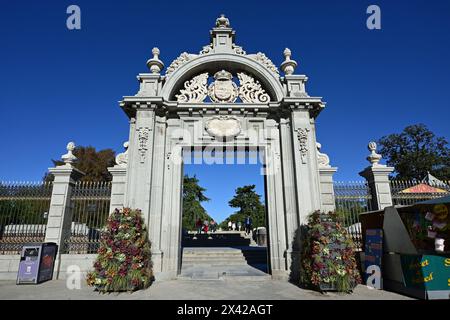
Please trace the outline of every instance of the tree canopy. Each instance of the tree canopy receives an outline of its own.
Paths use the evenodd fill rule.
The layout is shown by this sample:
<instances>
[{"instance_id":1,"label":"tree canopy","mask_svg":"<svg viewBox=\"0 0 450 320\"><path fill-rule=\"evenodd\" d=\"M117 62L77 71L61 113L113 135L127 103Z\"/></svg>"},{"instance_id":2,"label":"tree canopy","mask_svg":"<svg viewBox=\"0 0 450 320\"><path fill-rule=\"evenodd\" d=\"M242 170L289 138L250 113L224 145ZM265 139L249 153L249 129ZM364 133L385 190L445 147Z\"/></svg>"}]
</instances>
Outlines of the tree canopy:
<instances>
[{"instance_id":1,"label":"tree canopy","mask_svg":"<svg viewBox=\"0 0 450 320\"><path fill-rule=\"evenodd\" d=\"M182 227L188 230L194 230L196 221L200 218L202 221L206 220L211 221L212 219L200 203L211 200L205 195L206 189L200 186L198 178L194 175L192 178L185 174L183 184L183 206Z\"/></svg>"},{"instance_id":2,"label":"tree canopy","mask_svg":"<svg viewBox=\"0 0 450 320\"><path fill-rule=\"evenodd\" d=\"M235 208L239 208L239 211L236 212L228 217L221 225L224 228L226 228L228 221L244 223L244 219L248 216L252 217L253 223L253 227L260 227L265 226L265 206L261 202L261 196L256 193L255 189L256 185L245 185L245 186L237 188L235 196L229 201L229 206Z\"/></svg>"},{"instance_id":3,"label":"tree canopy","mask_svg":"<svg viewBox=\"0 0 450 320\"><path fill-rule=\"evenodd\" d=\"M92 146L77 146L73 152L73 153L78 159L74 166L86 174L81 180L84 181L111 181L112 177L106 168L115 166L115 152L111 149L106 149L98 151ZM52 160L54 166L64 165L64 162L60 160ZM47 173L44 178L47 181L51 180L54 178Z\"/></svg>"},{"instance_id":4,"label":"tree canopy","mask_svg":"<svg viewBox=\"0 0 450 320\"><path fill-rule=\"evenodd\" d=\"M383 137L377 141L380 146L380 153L385 158L388 165L395 168L396 178L405 179L423 179L428 172L440 179L450 179L450 151L448 143L444 137L438 137L423 124L416 124L407 127L399 134L392 134Z\"/></svg>"}]
</instances>

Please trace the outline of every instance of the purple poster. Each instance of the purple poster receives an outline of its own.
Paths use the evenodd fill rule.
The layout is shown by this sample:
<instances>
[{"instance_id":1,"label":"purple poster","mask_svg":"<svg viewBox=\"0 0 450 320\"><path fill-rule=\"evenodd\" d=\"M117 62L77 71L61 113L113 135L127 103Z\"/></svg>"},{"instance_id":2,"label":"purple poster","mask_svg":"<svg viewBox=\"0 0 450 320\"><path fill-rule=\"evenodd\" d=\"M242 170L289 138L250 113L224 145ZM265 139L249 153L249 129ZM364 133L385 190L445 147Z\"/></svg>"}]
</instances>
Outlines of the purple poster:
<instances>
[{"instance_id":1,"label":"purple poster","mask_svg":"<svg viewBox=\"0 0 450 320\"><path fill-rule=\"evenodd\" d=\"M19 267L17 283L36 283L39 269L40 251L40 247L36 246L37 247L31 247L23 249L25 251L19 265Z\"/></svg>"}]
</instances>

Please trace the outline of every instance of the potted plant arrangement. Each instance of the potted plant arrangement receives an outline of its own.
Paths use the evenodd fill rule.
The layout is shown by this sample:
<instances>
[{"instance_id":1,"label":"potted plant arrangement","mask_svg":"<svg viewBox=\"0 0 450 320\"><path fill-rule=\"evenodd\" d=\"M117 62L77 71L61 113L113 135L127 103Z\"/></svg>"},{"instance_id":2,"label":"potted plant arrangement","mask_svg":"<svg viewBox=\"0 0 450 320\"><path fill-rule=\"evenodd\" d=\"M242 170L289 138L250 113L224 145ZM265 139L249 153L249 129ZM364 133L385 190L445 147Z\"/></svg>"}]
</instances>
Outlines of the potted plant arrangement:
<instances>
[{"instance_id":1,"label":"potted plant arrangement","mask_svg":"<svg viewBox=\"0 0 450 320\"><path fill-rule=\"evenodd\" d=\"M324 213L317 211L309 215L306 231L303 240L303 244L301 270L301 280L302 284L320 291L328 291L351 292L357 284L361 284L361 277L357 265L355 257L355 249L353 241L347 231L343 228L339 214L335 212Z\"/></svg>"},{"instance_id":2,"label":"potted plant arrangement","mask_svg":"<svg viewBox=\"0 0 450 320\"><path fill-rule=\"evenodd\" d=\"M147 288L153 280L150 244L147 231L140 210L132 210L128 208L121 209L123 210L116 209L108 218L105 230L101 233L100 247L98 251L98 256L94 264L94 270L87 275L87 283L103 293L108 292L133 291Z\"/></svg>"}]
</instances>

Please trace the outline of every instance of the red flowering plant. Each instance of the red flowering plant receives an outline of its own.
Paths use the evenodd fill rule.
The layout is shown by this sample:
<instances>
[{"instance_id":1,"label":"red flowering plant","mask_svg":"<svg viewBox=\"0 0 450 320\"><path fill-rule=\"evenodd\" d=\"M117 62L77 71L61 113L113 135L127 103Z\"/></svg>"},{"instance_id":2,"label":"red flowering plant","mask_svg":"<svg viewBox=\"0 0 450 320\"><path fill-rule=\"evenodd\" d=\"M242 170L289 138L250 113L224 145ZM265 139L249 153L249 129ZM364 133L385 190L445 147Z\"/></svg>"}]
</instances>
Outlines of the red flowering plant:
<instances>
[{"instance_id":1,"label":"red flowering plant","mask_svg":"<svg viewBox=\"0 0 450 320\"><path fill-rule=\"evenodd\" d=\"M88 273L87 278L88 285L93 286L101 292L133 291L147 288L151 283L153 279L150 244L147 231L141 215L141 211L125 208L121 210L116 209L108 218L105 230L101 233L100 247L98 251L98 256L94 264L94 270Z\"/></svg>"},{"instance_id":2,"label":"red flowering plant","mask_svg":"<svg viewBox=\"0 0 450 320\"><path fill-rule=\"evenodd\" d=\"M324 291L332 290L342 292L351 292L356 285L361 283L361 277L357 265L355 257L355 247L351 238L346 229L342 227L341 218L338 213L334 212L324 213L317 211L309 216L308 223L303 241L300 279L303 285L309 286Z\"/></svg>"}]
</instances>

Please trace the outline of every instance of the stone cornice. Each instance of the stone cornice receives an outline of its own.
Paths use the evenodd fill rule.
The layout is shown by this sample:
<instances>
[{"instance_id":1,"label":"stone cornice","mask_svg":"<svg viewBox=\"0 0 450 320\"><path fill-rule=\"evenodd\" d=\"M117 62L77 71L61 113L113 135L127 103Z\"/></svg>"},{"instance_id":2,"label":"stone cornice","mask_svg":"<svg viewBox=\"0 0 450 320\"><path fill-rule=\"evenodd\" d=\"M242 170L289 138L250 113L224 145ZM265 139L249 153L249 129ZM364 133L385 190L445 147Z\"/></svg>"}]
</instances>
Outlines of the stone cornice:
<instances>
[{"instance_id":1,"label":"stone cornice","mask_svg":"<svg viewBox=\"0 0 450 320\"><path fill-rule=\"evenodd\" d=\"M326 103L321 100L321 97L310 97L296 98L292 98L286 97L288 98L284 98L281 104L281 108L284 110L297 110L299 109L308 110L312 118L315 119L325 107Z\"/></svg>"}]
</instances>

